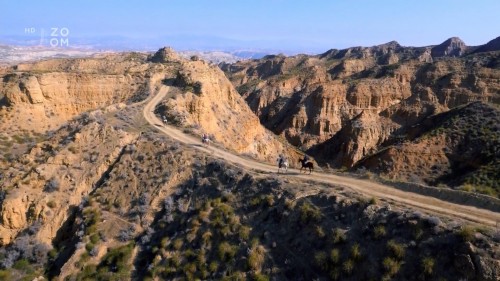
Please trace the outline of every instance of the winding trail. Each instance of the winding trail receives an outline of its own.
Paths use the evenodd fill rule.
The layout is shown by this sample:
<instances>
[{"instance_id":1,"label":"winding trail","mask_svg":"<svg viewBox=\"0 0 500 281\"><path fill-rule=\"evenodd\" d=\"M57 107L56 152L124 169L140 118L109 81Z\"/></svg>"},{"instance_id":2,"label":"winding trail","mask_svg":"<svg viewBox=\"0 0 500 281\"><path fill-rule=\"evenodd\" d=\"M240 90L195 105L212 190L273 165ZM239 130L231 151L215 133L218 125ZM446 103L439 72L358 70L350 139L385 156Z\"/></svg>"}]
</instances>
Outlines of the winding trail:
<instances>
[{"instance_id":1,"label":"winding trail","mask_svg":"<svg viewBox=\"0 0 500 281\"><path fill-rule=\"evenodd\" d=\"M287 174L291 177L334 185L353 190L369 197L384 198L393 201L398 204L410 207L430 213L438 214L452 219L459 218L475 223L492 227L498 227L500 223L500 213L495 212L471 206L455 204L432 197L404 191L378 183L365 180L346 177L330 174L315 172L311 175L305 174ZM154 110L157 104L168 94L170 87L164 85L156 95L151 98L147 103L143 111L144 117L153 127L174 139L203 151L222 158L228 161L239 165L248 169L271 173L275 173L277 169L275 166L238 156L220 148L213 146L209 148L200 145L201 143L199 139L189 135L185 134L178 129L168 125L164 125L160 119L154 114Z\"/></svg>"}]
</instances>

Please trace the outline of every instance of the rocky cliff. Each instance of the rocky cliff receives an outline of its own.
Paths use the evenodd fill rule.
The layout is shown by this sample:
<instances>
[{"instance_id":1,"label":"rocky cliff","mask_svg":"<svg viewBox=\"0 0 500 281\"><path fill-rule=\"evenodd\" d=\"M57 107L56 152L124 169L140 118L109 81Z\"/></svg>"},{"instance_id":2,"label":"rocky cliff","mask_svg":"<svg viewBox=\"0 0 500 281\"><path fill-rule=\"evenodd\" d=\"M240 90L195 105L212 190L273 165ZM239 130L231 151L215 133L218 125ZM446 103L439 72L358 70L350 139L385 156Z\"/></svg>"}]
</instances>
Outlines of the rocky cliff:
<instances>
[{"instance_id":1,"label":"rocky cliff","mask_svg":"<svg viewBox=\"0 0 500 281\"><path fill-rule=\"evenodd\" d=\"M200 60L183 61L180 65L176 76L171 78L171 83L176 93L170 93L168 98L160 106L156 112L160 116L166 117L167 121L183 126L188 131L201 137L204 133L210 135L212 140L238 153L250 155L250 156L272 162L276 160L278 154L283 153L287 154L295 164L301 155L297 152L284 141L279 139L271 132L265 129L260 123L258 119L219 68Z\"/></svg>"},{"instance_id":2,"label":"rocky cliff","mask_svg":"<svg viewBox=\"0 0 500 281\"><path fill-rule=\"evenodd\" d=\"M6 106L0 113L4 116L9 115L9 119L15 119L16 129L40 132L47 131L49 124L53 130L62 123L83 112L121 102L129 103L145 98L153 89L159 78L154 74L162 71L144 63L145 55L131 53L126 55L110 55L100 58L57 60L50 60L27 64L21 64L10 68L8 72L3 75L0 87ZM14 108L23 113L9 112ZM1 129L7 129L4 124Z\"/></svg>"},{"instance_id":3,"label":"rocky cliff","mask_svg":"<svg viewBox=\"0 0 500 281\"><path fill-rule=\"evenodd\" d=\"M478 101L493 104L500 104L500 69L498 63L499 53L494 40L484 46L468 47L459 38L453 37L439 45L424 47L404 47L394 42L372 47L357 47L340 50L331 50L316 56L297 55L292 57L278 56L269 56L259 60L220 65L241 94L266 127L298 147L312 154L333 167L353 167L362 159L384 149L393 140L405 140L404 131L430 116L445 112L455 107Z\"/></svg>"}]
</instances>

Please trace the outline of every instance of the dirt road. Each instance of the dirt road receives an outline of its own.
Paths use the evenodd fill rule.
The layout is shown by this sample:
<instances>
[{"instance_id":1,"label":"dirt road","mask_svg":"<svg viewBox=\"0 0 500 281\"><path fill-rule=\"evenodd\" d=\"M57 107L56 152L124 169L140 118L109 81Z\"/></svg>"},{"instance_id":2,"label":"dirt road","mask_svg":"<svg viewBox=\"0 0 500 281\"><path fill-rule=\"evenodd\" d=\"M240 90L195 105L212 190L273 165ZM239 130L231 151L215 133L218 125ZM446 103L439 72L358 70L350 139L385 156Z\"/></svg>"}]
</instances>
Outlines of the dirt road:
<instances>
[{"instance_id":1,"label":"dirt road","mask_svg":"<svg viewBox=\"0 0 500 281\"><path fill-rule=\"evenodd\" d=\"M408 206L428 213L432 213L451 218L460 218L472 222L497 228L500 223L500 213L465 205L461 205L448 202L431 197L404 191L388 186L366 180L357 179L329 174L315 172L311 175L295 173L289 173L287 176L335 185L350 189L369 197L383 198L392 201L396 204ZM275 173L278 167L272 165L244 158L217 147L212 146L208 148L200 145L200 139L194 137L183 133L177 128L163 124L161 120L155 116L154 111L155 107L167 94L170 88L164 85L156 95L149 100L145 107L143 112L145 118L153 127L180 142L193 146L200 150L222 158L230 162L236 163L240 166L253 170Z\"/></svg>"}]
</instances>

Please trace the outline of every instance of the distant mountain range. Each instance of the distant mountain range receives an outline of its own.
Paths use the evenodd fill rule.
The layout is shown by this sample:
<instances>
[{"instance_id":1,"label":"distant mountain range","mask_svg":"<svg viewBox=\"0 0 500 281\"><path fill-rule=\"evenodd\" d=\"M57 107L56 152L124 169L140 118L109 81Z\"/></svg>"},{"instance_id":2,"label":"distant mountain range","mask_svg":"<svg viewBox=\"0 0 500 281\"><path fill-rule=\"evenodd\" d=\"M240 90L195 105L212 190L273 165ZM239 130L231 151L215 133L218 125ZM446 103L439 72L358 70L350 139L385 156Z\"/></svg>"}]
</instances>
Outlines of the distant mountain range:
<instances>
[{"instance_id":1,"label":"distant mountain range","mask_svg":"<svg viewBox=\"0 0 500 281\"><path fill-rule=\"evenodd\" d=\"M39 38L35 36L24 35L20 36L0 39L0 65L11 64L48 58L86 57L101 53L130 51L151 52L158 48L144 43L139 40L134 41L129 38L116 36L103 38L99 40L95 38L89 39L77 39L71 38L67 47L50 47L49 38ZM181 56L188 57L195 55L205 60L215 63L233 63L239 60L254 59L259 59L271 54L283 53L289 55L294 54L271 49L265 50L256 48L240 49L235 47L242 42L234 42L228 39L210 40L210 45L201 44L201 50L186 50L187 43L170 46L179 51ZM467 46L459 37L452 37L438 45L419 47L404 47L395 41L369 48L373 49L400 48L411 49L424 54L426 50L430 50L429 57L437 58L442 57L455 57L473 53L500 50L500 36L483 45L477 46ZM332 49L322 54L321 57L330 56L339 56L346 52L350 53L357 50L367 49L367 47L353 47L340 50ZM202 38L192 37L186 38L176 38L167 38L164 42L172 42L203 42ZM161 42L157 42L158 47L163 44Z\"/></svg>"}]
</instances>

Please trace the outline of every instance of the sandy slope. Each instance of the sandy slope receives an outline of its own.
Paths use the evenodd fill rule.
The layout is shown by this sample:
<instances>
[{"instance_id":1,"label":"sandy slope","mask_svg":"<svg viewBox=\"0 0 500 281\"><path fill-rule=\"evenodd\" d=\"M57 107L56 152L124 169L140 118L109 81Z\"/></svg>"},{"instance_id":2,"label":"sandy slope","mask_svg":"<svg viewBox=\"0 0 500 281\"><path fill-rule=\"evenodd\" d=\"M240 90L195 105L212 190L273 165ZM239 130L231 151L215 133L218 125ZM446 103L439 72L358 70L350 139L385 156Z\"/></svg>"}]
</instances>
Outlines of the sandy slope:
<instances>
[{"instance_id":1,"label":"sandy slope","mask_svg":"<svg viewBox=\"0 0 500 281\"><path fill-rule=\"evenodd\" d=\"M357 179L329 174L315 172L311 175L305 174L301 174L293 170L290 171L286 176L307 180L331 184L353 190L369 197L385 198L392 201L396 204L408 206L413 208L431 213L435 213L452 218L459 218L484 225L497 227L500 223L500 213L495 212L470 206L462 205L451 203L434 198L400 190L387 186L366 180ZM169 87L165 86L160 89L158 94L149 100L144 109L144 116L147 121L157 129L177 140L200 150L217 156L246 168L264 172L276 173L278 167L238 156L217 147L212 146L208 148L201 145L200 139L183 133L178 129L171 126L166 126L155 116L154 111L155 107L168 93Z\"/></svg>"}]
</instances>

